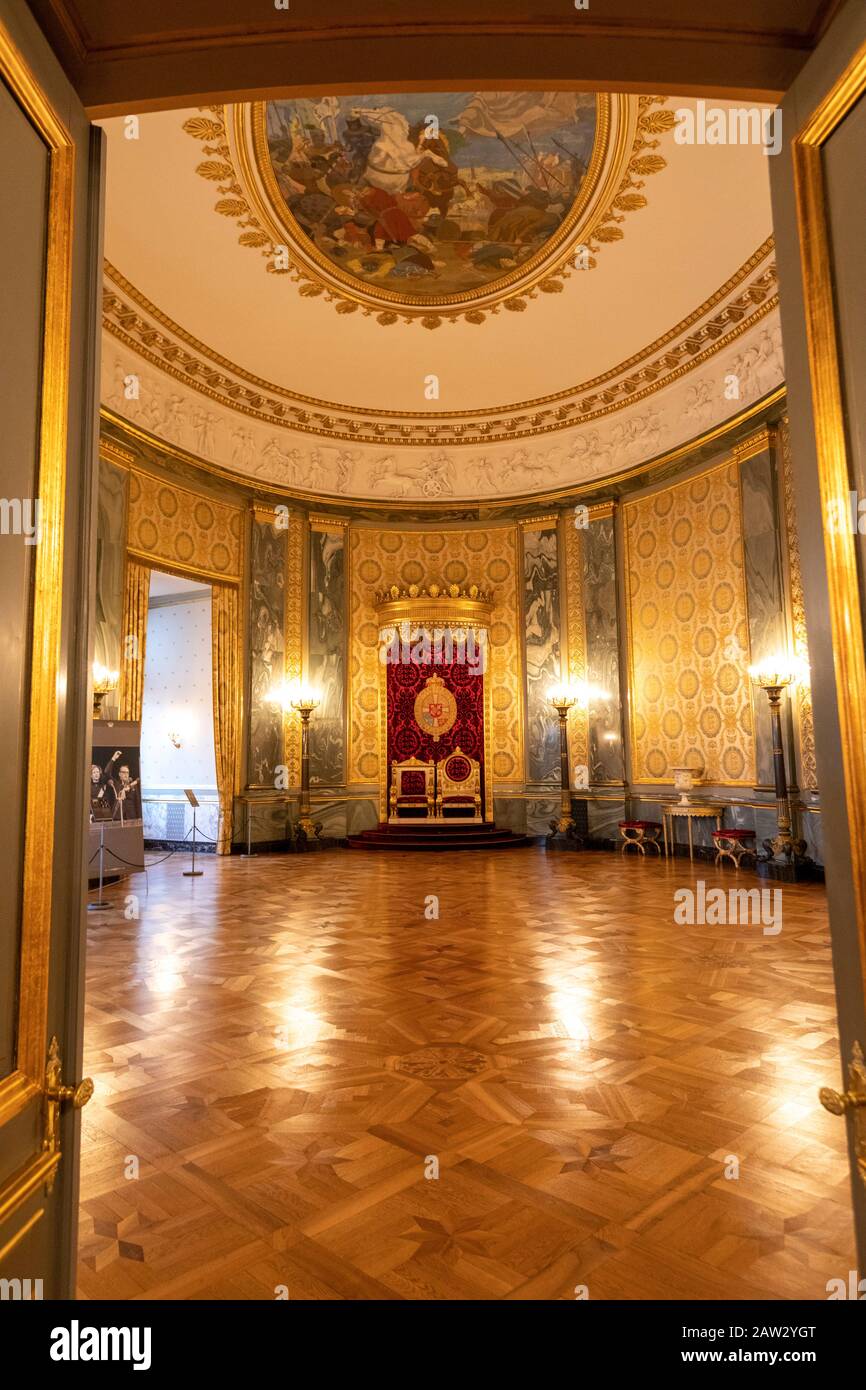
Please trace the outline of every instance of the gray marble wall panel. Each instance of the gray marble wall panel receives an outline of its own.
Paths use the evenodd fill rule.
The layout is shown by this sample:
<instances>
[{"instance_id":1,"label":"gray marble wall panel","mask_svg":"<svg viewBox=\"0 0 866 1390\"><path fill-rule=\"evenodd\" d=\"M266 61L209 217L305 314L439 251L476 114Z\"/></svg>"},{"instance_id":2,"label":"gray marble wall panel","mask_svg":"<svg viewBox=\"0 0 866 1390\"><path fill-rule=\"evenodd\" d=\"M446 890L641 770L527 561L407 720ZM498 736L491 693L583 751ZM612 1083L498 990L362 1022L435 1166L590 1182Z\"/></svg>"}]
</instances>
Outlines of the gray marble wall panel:
<instances>
[{"instance_id":1,"label":"gray marble wall panel","mask_svg":"<svg viewBox=\"0 0 866 1390\"><path fill-rule=\"evenodd\" d=\"M587 813L589 837L593 841L611 841L618 849L621 841L619 822L625 818L625 800L612 801L604 800L592 800L590 797L587 801Z\"/></svg>"},{"instance_id":2,"label":"gray marble wall panel","mask_svg":"<svg viewBox=\"0 0 866 1390\"><path fill-rule=\"evenodd\" d=\"M560 816L560 798L556 798L530 799L525 802L526 810L525 830L527 834L547 836L550 832L550 821Z\"/></svg>"},{"instance_id":3,"label":"gray marble wall panel","mask_svg":"<svg viewBox=\"0 0 866 1390\"><path fill-rule=\"evenodd\" d=\"M624 777L618 631L614 520L613 515L592 520L584 533L583 586L585 613L586 653L586 679L591 688L588 716L590 783L621 782Z\"/></svg>"},{"instance_id":4,"label":"gray marble wall panel","mask_svg":"<svg viewBox=\"0 0 866 1390\"><path fill-rule=\"evenodd\" d=\"M312 530L310 541L310 583L308 668L310 683L321 691L322 701L311 722L310 743L310 785L338 785L345 782L345 723L346 633L345 538L342 529L339 533Z\"/></svg>"},{"instance_id":5,"label":"gray marble wall panel","mask_svg":"<svg viewBox=\"0 0 866 1390\"><path fill-rule=\"evenodd\" d=\"M764 451L742 462L740 471L741 485L744 559L751 660L755 664L787 647L787 639L779 543L779 526L775 473L770 452ZM755 719L757 783L763 787L774 783L771 725L767 697L756 689L753 700ZM745 665L749 654L737 652L737 661ZM790 759L790 739L787 761L789 776L794 765Z\"/></svg>"},{"instance_id":6,"label":"gray marble wall panel","mask_svg":"<svg viewBox=\"0 0 866 1390\"><path fill-rule=\"evenodd\" d=\"M96 560L96 608L94 660L111 670L120 670L122 615L125 578L126 524L128 472L101 458L99 466L98 509ZM117 711L116 694L106 696L103 707L107 715Z\"/></svg>"},{"instance_id":7,"label":"gray marble wall panel","mask_svg":"<svg viewBox=\"0 0 866 1390\"><path fill-rule=\"evenodd\" d=\"M251 527L250 583L250 663L251 677L248 781L250 785L274 787L278 768L285 763L282 712L268 701L268 693L284 679L284 655L285 579L287 534L285 530L275 530L271 523L254 518Z\"/></svg>"},{"instance_id":8,"label":"gray marble wall panel","mask_svg":"<svg viewBox=\"0 0 866 1390\"><path fill-rule=\"evenodd\" d=\"M526 773L528 782L560 782L559 719L547 702L547 689L561 679L558 544L556 525L552 524L549 528L523 530L524 567L523 571L526 690Z\"/></svg>"}]
</instances>

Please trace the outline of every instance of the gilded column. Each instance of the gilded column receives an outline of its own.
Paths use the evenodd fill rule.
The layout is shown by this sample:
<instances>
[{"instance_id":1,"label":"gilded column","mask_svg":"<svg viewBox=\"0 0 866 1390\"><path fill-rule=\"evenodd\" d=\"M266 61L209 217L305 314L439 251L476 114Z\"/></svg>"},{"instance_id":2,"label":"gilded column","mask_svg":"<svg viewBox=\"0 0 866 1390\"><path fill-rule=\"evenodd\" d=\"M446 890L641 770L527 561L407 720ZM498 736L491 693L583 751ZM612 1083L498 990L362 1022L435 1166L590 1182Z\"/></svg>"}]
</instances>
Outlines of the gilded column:
<instances>
[{"instance_id":1,"label":"gilded column","mask_svg":"<svg viewBox=\"0 0 866 1390\"><path fill-rule=\"evenodd\" d=\"M565 616L566 648L563 661L563 675L572 686L585 683L587 661L584 610L584 541L586 532L576 524L582 514L576 510L564 514L560 522L565 554ZM570 760L573 786L589 786L589 756L588 745L589 713L586 705L578 705L573 710L568 720Z\"/></svg>"},{"instance_id":2,"label":"gilded column","mask_svg":"<svg viewBox=\"0 0 866 1390\"><path fill-rule=\"evenodd\" d=\"M300 682L303 676L303 632L305 580L304 562L306 518L294 510L289 517L286 562L285 611L285 678L288 683ZM289 787L299 787L301 778L301 720L295 712L287 712L285 720L285 753Z\"/></svg>"},{"instance_id":3,"label":"gilded column","mask_svg":"<svg viewBox=\"0 0 866 1390\"><path fill-rule=\"evenodd\" d=\"M784 523L786 539L787 571L790 607L792 647L804 670L808 667L809 654L799 546L796 507L793 486L788 420L786 415L781 422L779 433L784 495ZM800 783L805 790L816 791L818 784L811 688L808 679L801 679L796 686L796 710L800 759Z\"/></svg>"}]
</instances>

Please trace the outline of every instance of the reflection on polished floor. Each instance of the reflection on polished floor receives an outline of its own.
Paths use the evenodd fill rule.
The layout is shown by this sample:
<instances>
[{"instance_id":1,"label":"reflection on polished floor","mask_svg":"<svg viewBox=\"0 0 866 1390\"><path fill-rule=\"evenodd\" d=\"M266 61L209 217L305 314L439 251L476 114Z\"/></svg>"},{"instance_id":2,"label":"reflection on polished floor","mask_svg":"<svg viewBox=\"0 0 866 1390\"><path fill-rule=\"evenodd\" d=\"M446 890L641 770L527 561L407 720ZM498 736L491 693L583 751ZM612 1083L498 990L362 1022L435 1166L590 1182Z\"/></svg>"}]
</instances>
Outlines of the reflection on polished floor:
<instances>
[{"instance_id":1,"label":"reflection on polished floor","mask_svg":"<svg viewBox=\"0 0 866 1390\"><path fill-rule=\"evenodd\" d=\"M85 1298L274 1299L282 1287L292 1299L572 1299L581 1284L592 1299L826 1298L826 1282L855 1268L844 1125L820 1109L816 1089L839 1080L835 1011L823 888L811 884L784 887L784 930L773 938L754 926L674 926L672 891L698 881L755 886L752 874L589 853L552 855L532 849L497 854L362 856L336 850L312 856L207 860L203 879L183 879L179 859L152 870L138 921L124 919L125 887L112 890L117 908L90 927L85 1062L98 1090L84 1115L80 1293ZM424 917L429 894L439 896L439 920ZM739 1178L725 1178L731 1155L739 1159Z\"/></svg>"}]
</instances>

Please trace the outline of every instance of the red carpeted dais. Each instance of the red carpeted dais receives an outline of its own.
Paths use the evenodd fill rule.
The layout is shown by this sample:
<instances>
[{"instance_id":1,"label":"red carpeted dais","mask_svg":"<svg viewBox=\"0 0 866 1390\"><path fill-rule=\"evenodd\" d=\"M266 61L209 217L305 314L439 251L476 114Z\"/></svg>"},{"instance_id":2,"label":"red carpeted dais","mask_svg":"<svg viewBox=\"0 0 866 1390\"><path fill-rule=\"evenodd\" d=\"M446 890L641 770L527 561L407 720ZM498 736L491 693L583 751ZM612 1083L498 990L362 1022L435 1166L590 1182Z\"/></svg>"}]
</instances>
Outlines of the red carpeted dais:
<instances>
[{"instance_id":1,"label":"red carpeted dais","mask_svg":"<svg viewBox=\"0 0 866 1390\"><path fill-rule=\"evenodd\" d=\"M478 823L426 824L421 820L408 820L397 824L384 824L349 837L347 843L349 848L355 850L415 850L430 851L480 849L504 849L532 845L531 837L486 822Z\"/></svg>"}]
</instances>

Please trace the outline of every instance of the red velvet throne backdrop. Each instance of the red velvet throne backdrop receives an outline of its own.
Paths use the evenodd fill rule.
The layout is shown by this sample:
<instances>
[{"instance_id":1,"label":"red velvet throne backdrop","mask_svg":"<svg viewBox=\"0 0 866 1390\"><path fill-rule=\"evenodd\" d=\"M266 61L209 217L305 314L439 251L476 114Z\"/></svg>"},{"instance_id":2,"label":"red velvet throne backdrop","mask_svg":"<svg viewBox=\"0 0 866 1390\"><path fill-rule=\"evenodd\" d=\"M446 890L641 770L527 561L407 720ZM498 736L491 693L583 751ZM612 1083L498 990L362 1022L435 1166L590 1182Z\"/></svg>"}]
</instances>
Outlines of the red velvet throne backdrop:
<instances>
[{"instance_id":1,"label":"red velvet throne backdrop","mask_svg":"<svg viewBox=\"0 0 866 1390\"><path fill-rule=\"evenodd\" d=\"M401 761L413 757L426 761L440 762L457 747L481 764L481 785L483 798L484 728L483 675L465 663L436 663L427 664L389 664L387 669L388 729L388 788L393 760ZM437 742L416 723L414 712L415 701L431 675L438 675L456 700L457 717L453 726Z\"/></svg>"}]
</instances>

